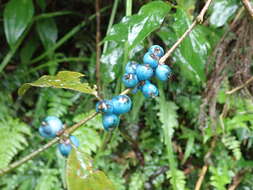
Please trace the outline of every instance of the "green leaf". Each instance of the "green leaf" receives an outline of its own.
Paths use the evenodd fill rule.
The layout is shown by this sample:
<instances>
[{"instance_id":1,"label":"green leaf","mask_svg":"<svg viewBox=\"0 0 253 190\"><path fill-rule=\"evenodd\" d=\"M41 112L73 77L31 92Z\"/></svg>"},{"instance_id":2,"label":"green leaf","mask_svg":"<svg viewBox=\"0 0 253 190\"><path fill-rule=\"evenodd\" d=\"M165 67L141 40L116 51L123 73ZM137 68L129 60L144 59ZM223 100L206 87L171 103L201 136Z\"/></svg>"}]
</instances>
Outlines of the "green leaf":
<instances>
[{"instance_id":1,"label":"green leaf","mask_svg":"<svg viewBox=\"0 0 253 190\"><path fill-rule=\"evenodd\" d=\"M210 17L210 21L211 25L215 27L219 27L223 26L236 11L239 7L238 1L236 0L217 0L219 1L215 1L213 6L212 9L212 13Z\"/></svg>"},{"instance_id":2,"label":"green leaf","mask_svg":"<svg viewBox=\"0 0 253 190\"><path fill-rule=\"evenodd\" d=\"M90 158L85 154L81 152L74 150L76 151L72 151L67 161L67 184L68 190L81 190L79 189L86 190L115 190L115 189L112 183L106 176L102 171L93 171Z\"/></svg>"},{"instance_id":3,"label":"green leaf","mask_svg":"<svg viewBox=\"0 0 253 190\"><path fill-rule=\"evenodd\" d=\"M147 4L141 7L141 8L137 14L130 16L124 17L120 23L113 26L111 30L105 39L106 40L110 41L123 42L128 42L130 49L131 49L141 42L152 32L158 28L159 28L163 21L165 16L167 15L171 8L170 4L160 1L155 1Z\"/></svg>"},{"instance_id":4,"label":"green leaf","mask_svg":"<svg viewBox=\"0 0 253 190\"><path fill-rule=\"evenodd\" d=\"M47 18L49 19L45 19L39 20L36 24L36 28L40 38L46 50L52 47L55 43L57 39L58 33L57 27L55 22L53 18Z\"/></svg>"},{"instance_id":5,"label":"green leaf","mask_svg":"<svg viewBox=\"0 0 253 190\"><path fill-rule=\"evenodd\" d=\"M78 91L84 93L90 94L94 94L96 91L90 87L88 83L82 83L79 78L84 76L84 74L76 72L68 71L61 71L55 76L49 76L47 75L43 76L36 81L32 83L26 83L21 86L18 91L18 92L19 95L23 95L31 86L40 87L46 87L61 88L73 90Z\"/></svg>"},{"instance_id":6,"label":"green leaf","mask_svg":"<svg viewBox=\"0 0 253 190\"><path fill-rule=\"evenodd\" d=\"M205 81L206 78L205 73L205 64L209 53L210 45L206 37L206 31L202 26L197 26L183 41L180 45L175 51L173 55L173 59L180 68L181 75L190 80L196 83L196 82ZM172 46L178 38L180 38L192 23L188 15L182 8L178 7L176 13L173 15L174 21L171 27L172 28L162 27L158 34L161 38L166 44L168 46Z\"/></svg>"},{"instance_id":7,"label":"green leaf","mask_svg":"<svg viewBox=\"0 0 253 190\"><path fill-rule=\"evenodd\" d=\"M194 147L194 143L195 139L194 136L189 136L188 140L187 141L186 150L185 148L184 156L182 162L183 165L187 159L188 159L191 154Z\"/></svg>"},{"instance_id":8,"label":"green leaf","mask_svg":"<svg viewBox=\"0 0 253 190\"><path fill-rule=\"evenodd\" d=\"M4 29L8 44L12 47L14 46L25 30L31 21L34 13L34 9L33 2L32 0L10 0L7 4L4 10Z\"/></svg>"}]
</instances>

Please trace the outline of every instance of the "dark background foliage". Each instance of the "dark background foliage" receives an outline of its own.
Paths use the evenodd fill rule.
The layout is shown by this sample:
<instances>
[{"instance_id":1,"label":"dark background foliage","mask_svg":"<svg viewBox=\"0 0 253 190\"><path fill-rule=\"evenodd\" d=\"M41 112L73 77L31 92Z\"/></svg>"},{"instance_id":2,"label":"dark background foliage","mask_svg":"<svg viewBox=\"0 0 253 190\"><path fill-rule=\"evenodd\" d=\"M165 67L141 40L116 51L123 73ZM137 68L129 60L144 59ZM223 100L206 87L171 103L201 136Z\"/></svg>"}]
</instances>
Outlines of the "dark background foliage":
<instances>
[{"instance_id":1,"label":"dark background foliage","mask_svg":"<svg viewBox=\"0 0 253 190\"><path fill-rule=\"evenodd\" d=\"M94 159L94 168L102 170L114 184L116 190L165 189L181 190L194 188L202 168L207 166L207 171L202 184L202 189L231 189L248 190L253 189L252 161L253 157L253 106L252 101L253 85L249 85L238 92L228 95L226 92L237 86L245 83L252 75L253 31L252 19L239 0L215 0L208 11L203 24L196 27L166 62L173 70L173 76L168 82L163 84L155 80L161 95L155 99L145 99L140 92L132 96L133 108L131 112L121 117L120 127L109 134L104 132L101 123L101 116L97 116L74 133L81 143L80 150ZM87 0L62 1L50 0L1 0L0 5L0 114L0 168L4 168L48 142L39 136L38 129L41 120L48 115L59 116L68 127L77 122L93 111L97 100L91 95L68 90L48 88L32 88L23 96L18 96L17 90L24 83L35 81L43 75L54 75L59 71L66 70L75 71L85 74L83 80L92 86L96 84L96 34L97 30L95 1ZM186 30L203 7L205 2L197 0L180 0L160 1L138 0L134 1L104 0L100 2L101 68L101 94L109 99L123 90L121 79L125 65L130 59L142 63L142 57L151 44L159 44L167 51ZM42 152L39 156L0 178L0 189L7 190L51 190L66 189L66 165L65 160L54 147ZM132 1L132 10L125 5ZM113 12L113 6L118 7ZM8 22L10 27L7 31ZM111 18L113 26L110 25Z\"/></svg>"}]
</instances>

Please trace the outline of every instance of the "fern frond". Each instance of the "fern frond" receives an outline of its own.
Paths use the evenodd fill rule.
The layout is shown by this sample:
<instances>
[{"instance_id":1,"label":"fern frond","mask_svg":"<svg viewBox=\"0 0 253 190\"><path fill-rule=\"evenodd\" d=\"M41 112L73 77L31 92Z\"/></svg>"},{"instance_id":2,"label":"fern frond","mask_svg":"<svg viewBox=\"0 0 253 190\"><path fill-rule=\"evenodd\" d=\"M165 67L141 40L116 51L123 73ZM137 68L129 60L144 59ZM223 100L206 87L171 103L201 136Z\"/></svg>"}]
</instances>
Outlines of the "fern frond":
<instances>
[{"instance_id":1,"label":"fern frond","mask_svg":"<svg viewBox=\"0 0 253 190\"><path fill-rule=\"evenodd\" d=\"M230 175L230 172L227 167L226 164L223 164L216 167L211 166L210 168L210 172L211 170L212 175L210 179L211 179L211 185L215 187L218 190L226 190L226 185L230 183L232 178Z\"/></svg>"},{"instance_id":2,"label":"fern frond","mask_svg":"<svg viewBox=\"0 0 253 190\"><path fill-rule=\"evenodd\" d=\"M72 100L73 94L74 93L67 91L61 90L59 91L51 91L50 94L48 101L48 107L47 114L49 115L53 115L59 117L65 115L68 111L69 105L70 107L73 103L73 98Z\"/></svg>"},{"instance_id":3,"label":"fern frond","mask_svg":"<svg viewBox=\"0 0 253 190\"><path fill-rule=\"evenodd\" d=\"M101 115L97 115L96 117L92 119L83 126L78 130L74 132L74 135L78 138L80 143L80 147L81 151L86 153L89 154L96 151L97 149L101 144L101 138L99 134L96 130L97 129L101 129L103 128L101 123L102 117ZM77 122L81 120L87 116L90 112L86 113L77 115L74 119L75 122Z\"/></svg>"},{"instance_id":4,"label":"fern frond","mask_svg":"<svg viewBox=\"0 0 253 190\"><path fill-rule=\"evenodd\" d=\"M61 189L60 187L59 178L58 180L59 171L56 169L46 169L42 170L42 176L37 180L38 182L36 187L35 190L44 190Z\"/></svg>"},{"instance_id":5,"label":"fern frond","mask_svg":"<svg viewBox=\"0 0 253 190\"><path fill-rule=\"evenodd\" d=\"M237 140L236 140L235 136L225 136L222 138L222 142L225 146L227 148L232 151L234 156L237 159L235 160L239 160L241 157L241 153L242 155L240 148L240 142Z\"/></svg>"},{"instance_id":6,"label":"fern frond","mask_svg":"<svg viewBox=\"0 0 253 190\"><path fill-rule=\"evenodd\" d=\"M178 170L176 170L175 174L177 175L172 175L172 174L171 170L167 172L167 178L170 179L170 180L172 184L172 178L174 178L173 180L177 182L176 185L177 190L183 190L187 189L185 187L186 182L185 178L186 180L184 173L182 171Z\"/></svg>"},{"instance_id":7,"label":"fern frond","mask_svg":"<svg viewBox=\"0 0 253 190\"><path fill-rule=\"evenodd\" d=\"M28 145L26 137L26 135L30 135L30 130L28 126L24 123L19 121L18 119L14 119L9 117L8 119L0 122L0 168L6 167L17 153L21 150Z\"/></svg>"}]
</instances>

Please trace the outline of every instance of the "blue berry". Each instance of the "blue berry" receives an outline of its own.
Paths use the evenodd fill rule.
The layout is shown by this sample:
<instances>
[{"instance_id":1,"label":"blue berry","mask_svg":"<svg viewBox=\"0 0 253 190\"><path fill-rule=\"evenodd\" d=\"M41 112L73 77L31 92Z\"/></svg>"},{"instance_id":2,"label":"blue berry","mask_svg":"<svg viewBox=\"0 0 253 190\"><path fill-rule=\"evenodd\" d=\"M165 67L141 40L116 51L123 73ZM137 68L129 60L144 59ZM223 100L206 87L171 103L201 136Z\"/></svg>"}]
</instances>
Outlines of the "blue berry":
<instances>
[{"instance_id":1,"label":"blue berry","mask_svg":"<svg viewBox=\"0 0 253 190\"><path fill-rule=\"evenodd\" d=\"M139 80L139 81L146 80L150 79L153 75L153 69L147 64L141 64L143 65L138 65L137 70L136 68L136 73Z\"/></svg>"},{"instance_id":2,"label":"blue berry","mask_svg":"<svg viewBox=\"0 0 253 190\"><path fill-rule=\"evenodd\" d=\"M63 131L63 125L60 119L54 116L49 116L45 118L42 123L40 127L39 128L39 132L42 137L49 138L54 138L62 129Z\"/></svg>"},{"instance_id":3,"label":"blue berry","mask_svg":"<svg viewBox=\"0 0 253 190\"><path fill-rule=\"evenodd\" d=\"M119 114L123 114L129 112L131 108L132 104L131 99L126 95L120 95L118 96L117 96L112 99L113 107L113 113L118 115Z\"/></svg>"},{"instance_id":4,"label":"blue berry","mask_svg":"<svg viewBox=\"0 0 253 190\"><path fill-rule=\"evenodd\" d=\"M102 120L103 126L106 131L108 131L112 130L118 126L120 121L119 116L118 116L114 114L104 114L102 118Z\"/></svg>"},{"instance_id":5,"label":"blue berry","mask_svg":"<svg viewBox=\"0 0 253 190\"><path fill-rule=\"evenodd\" d=\"M160 57L156 56L153 54L149 52L145 53L145 54L143 58L143 60L144 64L148 64L149 65L154 69L158 66L159 58Z\"/></svg>"},{"instance_id":6,"label":"blue berry","mask_svg":"<svg viewBox=\"0 0 253 190\"><path fill-rule=\"evenodd\" d=\"M164 55L164 51L162 47L158 45L154 45L150 47L148 51L149 52L152 54L154 54L154 55L159 57L160 58Z\"/></svg>"},{"instance_id":7,"label":"blue berry","mask_svg":"<svg viewBox=\"0 0 253 190\"><path fill-rule=\"evenodd\" d=\"M124 84L127 88L131 88L135 87L138 83L139 82L137 77L136 74L129 73L125 73L122 79L122 80Z\"/></svg>"},{"instance_id":8,"label":"blue berry","mask_svg":"<svg viewBox=\"0 0 253 190\"><path fill-rule=\"evenodd\" d=\"M102 100L98 102L97 102L96 106L96 110L97 112L106 113L113 113L113 105L111 101L112 100Z\"/></svg>"},{"instance_id":9,"label":"blue berry","mask_svg":"<svg viewBox=\"0 0 253 190\"><path fill-rule=\"evenodd\" d=\"M155 75L158 79L162 81L166 81L170 76L171 75L171 71L170 67L164 64L162 65L158 65L158 66L155 71Z\"/></svg>"},{"instance_id":10,"label":"blue berry","mask_svg":"<svg viewBox=\"0 0 253 190\"><path fill-rule=\"evenodd\" d=\"M157 87L151 83L147 83L143 85L142 90L143 95L148 98L153 98L157 96L158 96L159 93Z\"/></svg>"},{"instance_id":11,"label":"blue berry","mask_svg":"<svg viewBox=\"0 0 253 190\"><path fill-rule=\"evenodd\" d=\"M131 62L128 62L125 68L125 72L128 73L136 73L136 68L137 70L138 63L133 61L129 61Z\"/></svg>"},{"instance_id":12,"label":"blue berry","mask_svg":"<svg viewBox=\"0 0 253 190\"><path fill-rule=\"evenodd\" d=\"M72 144L77 147L79 146L79 142L77 138L74 136L70 136L69 139L66 140L62 143L58 144L58 148L61 154L66 157L68 156L72 149Z\"/></svg>"}]
</instances>

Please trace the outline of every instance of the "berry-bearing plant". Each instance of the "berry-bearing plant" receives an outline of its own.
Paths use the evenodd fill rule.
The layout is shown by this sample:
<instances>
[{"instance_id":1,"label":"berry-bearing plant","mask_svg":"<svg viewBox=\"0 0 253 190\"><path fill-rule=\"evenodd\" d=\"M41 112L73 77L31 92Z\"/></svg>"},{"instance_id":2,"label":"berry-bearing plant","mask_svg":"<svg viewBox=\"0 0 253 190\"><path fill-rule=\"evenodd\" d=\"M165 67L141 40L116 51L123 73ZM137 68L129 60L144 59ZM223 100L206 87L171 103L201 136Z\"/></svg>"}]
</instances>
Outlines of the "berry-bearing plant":
<instances>
[{"instance_id":1,"label":"berry-bearing plant","mask_svg":"<svg viewBox=\"0 0 253 190\"><path fill-rule=\"evenodd\" d=\"M0 15L4 28L0 33L0 40L4 39L0 49L0 79L0 190L24 190L28 189L43 190L81 189L86 190L153 190L224 189L251 189L252 185L252 134L252 104L240 96L228 95L227 91L235 86L233 75L240 76L251 66L243 67L243 58L249 60L249 56L242 55L251 49L251 33L249 18L246 19L246 11L238 1L228 0L213 1L207 19L203 17L212 0L200 1L152 1L110 0L100 1L100 9L96 1L60 1L4 0L0 10L6 10ZM220 39L225 39L212 58L210 64L205 63ZM43 87L41 91L31 90L24 94L30 86ZM222 38L223 32L231 34L226 30L232 30L234 34ZM168 64L173 66L173 82L168 82L172 72ZM242 47L242 43L247 45L238 52L232 47ZM96 3L96 11L82 7L95 7L92 3ZM67 7L69 11L61 11L62 7ZM235 64L237 72L231 73ZM18 93L25 96L17 96L17 89L21 86ZM205 90L206 99L201 94ZM209 76L207 70L213 71ZM206 105L201 107L202 100ZM37 80L40 75L47 74ZM212 115L208 116L208 108ZM126 7L126 13L121 9ZM105 39L99 38L105 34ZM205 20L204 25L198 26ZM224 83L219 81L224 78Z\"/></svg>"},{"instance_id":2,"label":"berry-bearing plant","mask_svg":"<svg viewBox=\"0 0 253 190\"><path fill-rule=\"evenodd\" d=\"M156 98L159 94L158 88L150 82L153 76L162 81L165 81L169 79L171 75L171 71L170 67L164 64L160 64L159 60L164 54L163 48L158 45L154 45L149 48L147 53L143 57L143 64L139 64L133 61L128 62L125 68L125 73L122 78L123 83L127 88L131 89L134 94L139 90L141 91L143 95L147 98ZM131 110L132 106L132 102L130 97L126 94L122 94L114 97L110 100L101 100L96 103L96 112L102 114L102 123L105 131L110 131L116 128L120 123L120 115L127 113ZM61 120L54 116L47 116L42 122L39 128L39 132L42 137L49 139L51 139L58 136L62 136L58 149L61 154L66 157L70 154L72 148L78 148L79 144L78 139L74 136L64 133L64 126Z\"/></svg>"}]
</instances>

